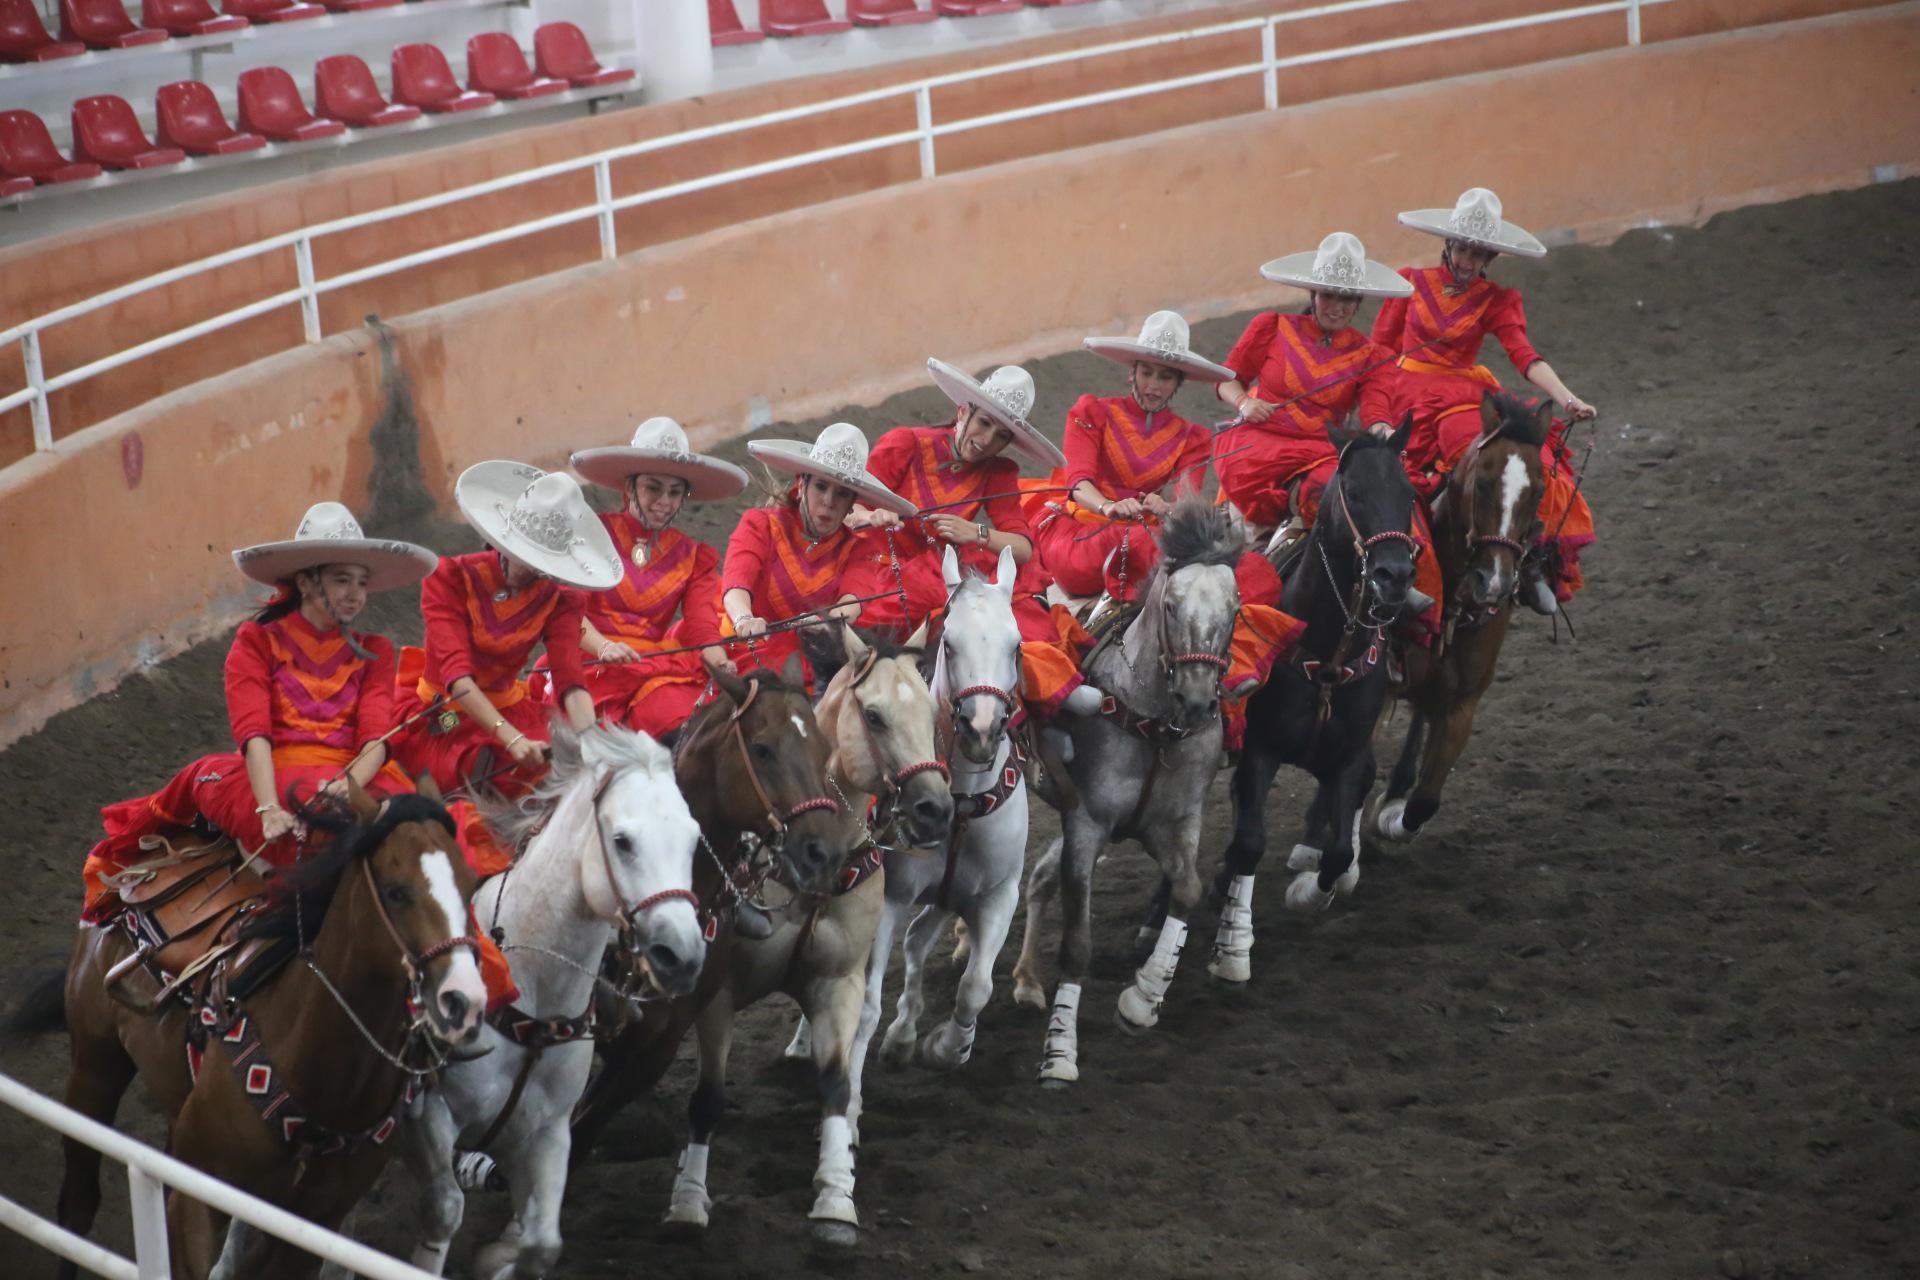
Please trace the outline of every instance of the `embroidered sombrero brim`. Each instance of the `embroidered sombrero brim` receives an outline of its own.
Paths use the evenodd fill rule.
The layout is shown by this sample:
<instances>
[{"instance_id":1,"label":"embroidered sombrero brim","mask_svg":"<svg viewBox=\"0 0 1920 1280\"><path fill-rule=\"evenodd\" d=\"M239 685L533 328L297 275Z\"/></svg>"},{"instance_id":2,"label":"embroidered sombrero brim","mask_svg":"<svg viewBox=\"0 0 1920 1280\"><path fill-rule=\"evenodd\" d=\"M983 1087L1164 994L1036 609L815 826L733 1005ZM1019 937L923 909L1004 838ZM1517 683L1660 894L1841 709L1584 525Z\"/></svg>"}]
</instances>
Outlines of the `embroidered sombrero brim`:
<instances>
[{"instance_id":1,"label":"embroidered sombrero brim","mask_svg":"<svg viewBox=\"0 0 1920 1280\"><path fill-rule=\"evenodd\" d=\"M512 526L510 515L530 484L545 474L536 468L510 461L496 460L470 466L456 481L455 499L465 519L492 544L546 576L586 590L609 590L624 579L624 563L604 525L576 491L576 505L567 511L567 530L564 548L544 545Z\"/></svg>"},{"instance_id":2,"label":"embroidered sombrero brim","mask_svg":"<svg viewBox=\"0 0 1920 1280\"><path fill-rule=\"evenodd\" d=\"M747 447L750 455L773 471L790 477L819 476L850 489L866 506L885 508L903 516L916 514L918 509L912 502L895 493L865 471L854 472L822 463L811 455L809 445L804 442L785 440L750 441Z\"/></svg>"},{"instance_id":3,"label":"embroidered sombrero brim","mask_svg":"<svg viewBox=\"0 0 1920 1280\"><path fill-rule=\"evenodd\" d=\"M1457 239L1489 250L1529 258L1543 258L1547 252L1546 246L1523 228L1512 222L1501 220L1498 231L1492 236L1465 234L1451 226L1455 210L1448 208L1429 208L1398 213L1398 221L1411 229L1445 239Z\"/></svg>"},{"instance_id":4,"label":"embroidered sombrero brim","mask_svg":"<svg viewBox=\"0 0 1920 1280\"><path fill-rule=\"evenodd\" d=\"M265 543L236 550L231 554L239 571L254 580L271 586L300 572L330 564L343 563L363 566L369 571L368 591L382 591L418 583L435 569L439 557L427 548L403 541L361 538L314 539L310 538Z\"/></svg>"},{"instance_id":5,"label":"embroidered sombrero brim","mask_svg":"<svg viewBox=\"0 0 1920 1280\"><path fill-rule=\"evenodd\" d=\"M957 367L935 358L928 358L928 372L935 385L956 405L980 409L1011 432L1010 447L1040 467L1050 469L1066 466L1065 454L1023 416L1012 414L989 395L981 383Z\"/></svg>"},{"instance_id":6,"label":"embroidered sombrero brim","mask_svg":"<svg viewBox=\"0 0 1920 1280\"><path fill-rule=\"evenodd\" d=\"M623 489L627 480L634 475L658 475L680 479L688 485L688 500L702 502L731 498L742 492L750 481L746 472L737 466L708 455L626 446L585 449L571 454L570 465L584 480L610 488Z\"/></svg>"},{"instance_id":7,"label":"embroidered sombrero brim","mask_svg":"<svg viewBox=\"0 0 1920 1280\"><path fill-rule=\"evenodd\" d=\"M1090 337L1083 340L1085 347L1096 354L1129 367L1136 361L1145 361L1175 369L1197 380L1212 383L1222 383L1236 378L1233 371L1205 359L1190 351L1168 351L1142 343L1133 338L1115 337Z\"/></svg>"},{"instance_id":8,"label":"embroidered sombrero brim","mask_svg":"<svg viewBox=\"0 0 1920 1280\"><path fill-rule=\"evenodd\" d=\"M1260 275L1271 281L1308 290L1323 290L1385 298L1406 297L1412 293L1412 285L1391 268L1370 258L1365 260L1359 281L1335 283L1314 279L1312 272L1317 254L1312 250L1271 260L1260 267Z\"/></svg>"}]
</instances>

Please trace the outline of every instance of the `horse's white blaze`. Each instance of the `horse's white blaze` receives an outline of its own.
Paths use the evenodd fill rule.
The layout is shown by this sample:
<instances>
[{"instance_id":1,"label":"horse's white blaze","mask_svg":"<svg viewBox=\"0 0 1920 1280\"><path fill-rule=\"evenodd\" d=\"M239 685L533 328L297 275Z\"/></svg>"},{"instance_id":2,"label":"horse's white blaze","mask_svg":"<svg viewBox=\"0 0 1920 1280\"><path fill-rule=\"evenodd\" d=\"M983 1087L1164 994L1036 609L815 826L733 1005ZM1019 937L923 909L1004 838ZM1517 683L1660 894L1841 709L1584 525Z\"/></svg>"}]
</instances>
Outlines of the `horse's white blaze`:
<instances>
[{"instance_id":1,"label":"horse's white blaze","mask_svg":"<svg viewBox=\"0 0 1920 1280\"><path fill-rule=\"evenodd\" d=\"M431 898L444 917L448 936L465 936L468 932L466 915L453 872L450 856L443 850L434 850L421 855L420 865ZM475 1010L485 1006L485 990L472 949L455 948L450 954L448 976L441 986L441 991L454 990L464 993Z\"/></svg>"},{"instance_id":2,"label":"horse's white blaze","mask_svg":"<svg viewBox=\"0 0 1920 1280\"><path fill-rule=\"evenodd\" d=\"M1508 455L1502 475L1502 510L1499 534L1503 537L1511 537L1517 503L1528 487L1529 483L1525 461L1518 453Z\"/></svg>"},{"instance_id":3,"label":"horse's white blaze","mask_svg":"<svg viewBox=\"0 0 1920 1280\"><path fill-rule=\"evenodd\" d=\"M808 737L806 725L800 716L795 714L790 716L790 721L794 726L797 733L803 741Z\"/></svg>"}]
</instances>

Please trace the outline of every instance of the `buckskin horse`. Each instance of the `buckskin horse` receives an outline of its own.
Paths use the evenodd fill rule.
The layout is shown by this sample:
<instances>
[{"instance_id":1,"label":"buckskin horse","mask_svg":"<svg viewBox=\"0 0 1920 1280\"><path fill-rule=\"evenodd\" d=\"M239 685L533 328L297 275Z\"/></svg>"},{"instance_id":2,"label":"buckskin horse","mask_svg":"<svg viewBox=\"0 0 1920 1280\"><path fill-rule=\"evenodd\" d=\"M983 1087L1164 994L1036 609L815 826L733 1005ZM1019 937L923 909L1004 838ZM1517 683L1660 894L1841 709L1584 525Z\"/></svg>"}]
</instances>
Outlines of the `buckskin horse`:
<instances>
[{"instance_id":1,"label":"buckskin horse","mask_svg":"<svg viewBox=\"0 0 1920 1280\"><path fill-rule=\"evenodd\" d=\"M652 994L668 996L691 991L707 953L691 886L698 830L676 785L670 753L643 733L598 724L576 734L563 720L554 721L551 769L527 797L488 809L491 825L517 854L509 871L486 880L474 896L475 916L510 956L517 1002L489 1012L479 1055L446 1065L436 1088L417 1102L402 1132L401 1146L422 1190L423 1211L413 1264L439 1275L465 1207L455 1170L455 1146L496 1153L513 1199L513 1229L479 1251L474 1270L482 1278L547 1275L561 1252L560 1209L566 1186L571 1113L586 1085L592 1060L593 1000L601 955L617 932Z\"/></svg>"},{"instance_id":2,"label":"buckskin horse","mask_svg":"<svg viewBox=\"0 0 1920 1280\"><path fill-rule=\"evenodd\" d=\"M798 1001L803 1016L785 1055L812 1061L823 1112L810 1220L817 1240L843 1246L857 1241L858 1217L853 1198L855 1137L851 1117L853 1050L865 996L865 974L884 899L883 839L898 838L917 848L943 843L953 810L947 766L935 754L935 706L919 669L925 630L897 649L863 640L849 628L837 628L843 652L827 654L817 642L807 646L818 678L825 678L836 657L844 663L827 680L815 712L831 752L829 779L852 813L869 813L870 830L836 885L827 893L796 891L775 914L776 929L770 938L736 943L727 983L699 1014L699 1078L688 1105L692 1134L674 1182L666 1221L695 1230L706 1227L711 1202L706 1178L711 1140L724 1105L725 1076L734 1012L778 990Z\"/></svg>"},{"instance_id":3,"label":"buckskin horse","mask_svg":"<svg viewBox=\"0 0 1920 1280\"><path fill-rule=\"evenodd\" d=\"M1159 863L1172 905L1149 957L1119 998L1118 1013L1123 1030L1154 1027L1184 942L1187 918L1203 894L1196 860L1205 791L1218 766L1222 737L1220 698L1232 629L1240 605L1233 567L1244 550L1244 532L1228 510L1195 496L1178 500L1158 532L1161 557L1145 587L1141 605L1118 639L1097 646L1085 662L1088 679L1108 692L1099 713L1067 721L1073 754L1067 768L1079 800L1062 809L1063 836L1036 862L1030 877L1026 935L1015 972L1017 1000L1042 1001L1037 960L1041 913L1056 892L1063 896L1060 972L1038 1077L1049 1088L1078 1080L1077 1019L1080 991L1091 960L1091 882L1095 860L1109 840L1133 838Z\"/></svg>"},{"instance_id":4,"label":"buckskin horse","mask_svg":"<svg viewBox=\"0 0 1920 1280\"><path fill-rule=\"evenodd\" d=\"M1470 738L1479 701L1491 684L1511 620L1521 563L1542 531L1534 515L1544 491L1541 450L1554 420L1551 402L1539 405L1502 393L1491 393L1481 402L1481 432L1460 457L1433 506L1432 529L1446 590L1442 633L1435 650L1407 646L1405 698L1414 711L1403 748L1381 802L1370 808L1366 832L1391 841L1409 841L1440 808L1442 788Z\"/></svg>"},{"instance_id":5,"label":"buckskin horse","mask_svg":"<svg viewBox=\"0 0 1920 1280\"><path fill-rule=\"evenodd\" d=\"M128 935L144 928L137 910L80 932L65 985L65 1014L72 1041L66 1104L108 1125L137 1073L171 1123L170 1151L178 1158L323 1226L335 1229L385 1165L401 1111L434 1061L413 1065L406 1055L422 1038L442 1048L471 1045L487 1001L468 928L473 877L455 843L453 823L438 802L407 794L379 804L352 787L348 813L309 807L308 825L332 835L327 847L268 885L251 874L230 841L180 852L123 875L123 898L142 899L142 888L183 881L187 888L157 905L204 902L230 917L231 933L218 923L183 940L214 944L200 979L153 989L180 961L169 946L154 950L150 970ZM168 1197L167 1218L174 1275L200 1280L213 1269L224 1217L177 1191ZM80 1234L90 1230L100 1203L98 1152L68 1140L57 1220ZM268 1235L235 1233L248 1247L234 1259L236 1275L276 1279L313 1273L317 1259ZM144 978L148 995L134 1000L129 985Z\"/></svg>"}]
</instances>

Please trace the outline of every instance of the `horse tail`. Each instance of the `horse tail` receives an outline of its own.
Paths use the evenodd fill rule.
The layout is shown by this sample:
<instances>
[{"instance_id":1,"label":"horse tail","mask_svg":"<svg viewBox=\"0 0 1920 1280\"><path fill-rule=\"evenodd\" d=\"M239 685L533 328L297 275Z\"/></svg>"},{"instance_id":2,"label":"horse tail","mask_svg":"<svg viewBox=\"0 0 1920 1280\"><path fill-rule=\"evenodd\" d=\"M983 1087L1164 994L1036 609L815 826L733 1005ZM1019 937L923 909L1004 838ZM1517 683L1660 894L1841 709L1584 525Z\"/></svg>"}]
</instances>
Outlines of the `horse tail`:
<instances>
[{"instance_id":1,"label":"horse tail","mask_svg":"<svg viewBox=\"0 0 1920 1280\"><path fill-rule=\"evenodd\" d=\"M66 976L65 966L31 969L15 984L15 997L10 1003L4 1024L5 1031L12 1036L27 1036L66 1028L64 987Z\"/></svg>"}]
</instances>

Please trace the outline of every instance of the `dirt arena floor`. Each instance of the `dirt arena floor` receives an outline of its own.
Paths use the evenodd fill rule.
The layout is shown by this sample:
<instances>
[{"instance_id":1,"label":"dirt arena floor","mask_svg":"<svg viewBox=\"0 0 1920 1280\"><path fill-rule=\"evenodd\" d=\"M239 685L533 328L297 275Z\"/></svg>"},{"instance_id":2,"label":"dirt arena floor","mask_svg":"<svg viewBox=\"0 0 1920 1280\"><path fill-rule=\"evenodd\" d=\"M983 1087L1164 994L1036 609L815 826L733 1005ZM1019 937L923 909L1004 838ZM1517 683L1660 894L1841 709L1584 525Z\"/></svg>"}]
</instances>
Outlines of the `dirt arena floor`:
<instances>
[{"instance_id":1,"label":"dirt arena floor","mask_svg":"<svg viewBox=\"0 0 1920 1280\"><path fill-rule=\"evenodd\" d=\"M636 1108L568 1194L566 1274L580 1277L967 1274L1048 1277L1887 1277L1920 1275L1920 890L1911 831L1920 601L1913 564L1913 486L1920 481L1920 181L1735 212L1696 230L1652 230L1495 269L1526 292L1536 342L1603 416L1587 485L1601 527L1572 641L1526 616L1442 812L1415 846L1369 852L1358 896L1311 921L1285 914L1278 861L1260 878L1252 985L1223 990L1203 974L1212 920L1201 921L1157 1031L1130 1039L1112 1021L1151 864L1129 847L1103 865L1096 890L1096 962L1082 1011L1082 1084L1060 1093L1034 1085L1044 1019L1010 1004L1010 942L972 1064L955 1076L872 1068L859 1167L864 1242L850 1255L819 1255L805 1242L816 1111L807 1079L778 1060L790 1007L754 1009L735 1048L732 1116L713 1153L714 1224L702 1245L658 1237L691 1068L683 1059L653 1106ZM209 643L56 720L0 757L7 888L0 900L0 966L14 974L65 949L98 806L158 784L181 760L224 745L219 643ZM59 1159L49 1134L0 1120L0 1194L50 1208ZM1115 367L1078 352L1036 363L1040 421L1057 423L1078 392L1118 390ZM413 1196L396 1169L379 1186L361 1226L373 1243L405 1251ZM0 1068L57 1093L65 1070L61 1037L0 1045ZM875 431L951 413L932 389L840 413ZM454 1263L504 1221L503 1196L476 1195ZM1268 815L1280 850L1291 842L1306 795L1296 774ZM383 601L374 625L417 641L412 600ZM1196 346L1224 354L1245 316L1200 325ZM1225 774L1207 816L1210 866L1225 827ZM124 1192L113 1188L103 1236L125 1245ZM942 960L929 981L933 1009L943 1011L956 973ZM0 1276L26 1274L25 1245L0 1241ZM731 511L697 513L695 532L722 541ZM159 1125L137 1099L122 1123L152 1138ZM1189 389L1185 410L1210 421L1218 409ZM1035 821L1035 850L1057 830L1049 812ZM439 546L466 550L466 535L440 528Z\"/></svg>"}]
</instances>

